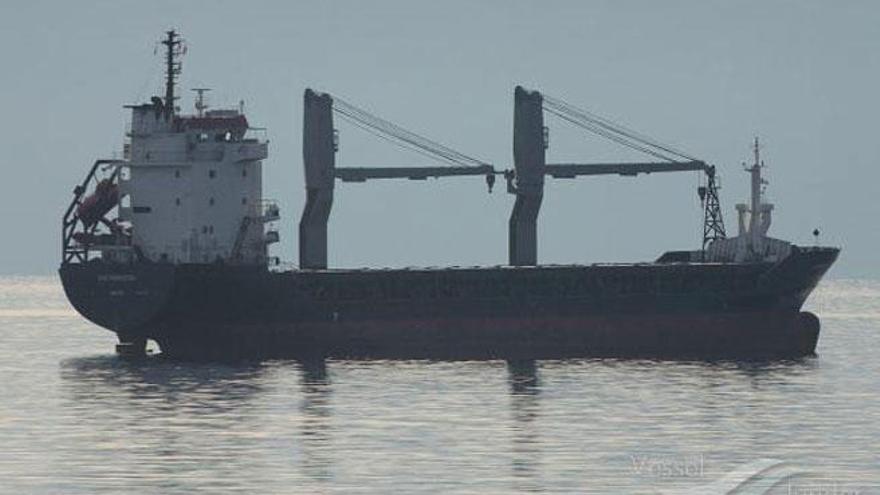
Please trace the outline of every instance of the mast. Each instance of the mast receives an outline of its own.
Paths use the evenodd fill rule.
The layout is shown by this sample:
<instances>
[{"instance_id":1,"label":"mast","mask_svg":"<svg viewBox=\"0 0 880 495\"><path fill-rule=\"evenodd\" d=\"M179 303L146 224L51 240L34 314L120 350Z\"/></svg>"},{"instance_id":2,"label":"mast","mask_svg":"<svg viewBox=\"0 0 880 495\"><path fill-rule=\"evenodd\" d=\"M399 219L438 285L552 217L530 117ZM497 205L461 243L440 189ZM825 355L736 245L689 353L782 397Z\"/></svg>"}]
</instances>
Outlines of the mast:
<instances>
[{"instance_id":1,"label":"mast","mask_svg":"<svg viewBox=\"0 0 880 495\"><path fill-rule=\"evenodd\" d=\"M758 232L758 227L761 219L762 207L761 188L763 183L761 175L761 169L763 165L760 160L759 139L755 137L753 148L754 158L754 163L752 167L747 169L751 177L751 214L749 224L749 232Z\"/></svg>"},{"instance_id":2,"label":"mast","mask_svg":"<svg viewBox=\"0 0 880 495\"><path fill-rule=\"evenodd\" d=\"M166 75L164 104L165 104L165 113L167 117L173 116L175 112L174 100L176 100L175 91L175 83L177 76L181 73L182 63L177 59L186 51L182 40L176 31L172 29L166 32L166 38L160 42L166 47L165 56L165 75Z\"/></svg>"},{"instance_id":3,"label":"mast","mask_svg":"<svg viewBox=\"0 0 880 495\"><path fill-rule=\"evenodd\" d=\"M204 116L204 112L209 106L205 101L204 96L206 92L210 91L210 88L192 88L192 92L193 91L197 93L197 98L194 106L196 110L197 114L200 118Z\"/></svg>"}]
</instances>

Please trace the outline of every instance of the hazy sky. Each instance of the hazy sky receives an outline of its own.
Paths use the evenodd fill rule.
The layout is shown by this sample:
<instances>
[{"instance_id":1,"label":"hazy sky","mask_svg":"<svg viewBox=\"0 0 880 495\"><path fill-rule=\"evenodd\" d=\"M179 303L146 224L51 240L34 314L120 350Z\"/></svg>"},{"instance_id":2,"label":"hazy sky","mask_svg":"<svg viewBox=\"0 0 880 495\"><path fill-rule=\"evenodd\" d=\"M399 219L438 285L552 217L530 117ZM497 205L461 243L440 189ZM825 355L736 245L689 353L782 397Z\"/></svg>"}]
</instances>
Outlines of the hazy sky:
<instances>
[{"instance_id":1,"label":"hazy sky","mask_svg":"<svg viewBox=\"0 0 880 495\"><path fill-rule=\"evenodd\" d=\"M739 163L749 159L752 136L761 135L770 183L769 196L776 206L772 236L812 245L812 228L822 229L822 243L844 246L834 277L880 277L880 163L880 99L880 1L490 1L152 2L115 0L104 2L4 1L0 7L3 117L0 121L4 188L0 197L0 273L50 273L59 263L60 216L93 159L120 153L126 115L121 105L146 101L162 86L160 58L152 52L164 29L178 28L189 42L180 88L207 86L214 106L234 105L243 98L251 125L267 126L271 155L264 165L266 197L279 200L284 218L278 255L295 259L298 221L304 200L301 155L302 92L307 86L333 93L402 125L504 169L511 161L513 87L521 83L615 119L717 165L723 177L722 199L729 231L735 229L734 204L746 200L748 180ZM438 181L338 184L331 221L330 262L335 266L473 265L506 263L507 220L514 199L500 187L489 196L480 177ZM546 263L651 260L665 250L698 247L701 221L694 173L547 181L539 225L539 261ZM342 123L339 165L419 165L428 163ZM551 134L550 162L624 160L637 157L548 120ZM193 100L188 93L180 104L189 111Z\"/></svg>"}]
</instances>

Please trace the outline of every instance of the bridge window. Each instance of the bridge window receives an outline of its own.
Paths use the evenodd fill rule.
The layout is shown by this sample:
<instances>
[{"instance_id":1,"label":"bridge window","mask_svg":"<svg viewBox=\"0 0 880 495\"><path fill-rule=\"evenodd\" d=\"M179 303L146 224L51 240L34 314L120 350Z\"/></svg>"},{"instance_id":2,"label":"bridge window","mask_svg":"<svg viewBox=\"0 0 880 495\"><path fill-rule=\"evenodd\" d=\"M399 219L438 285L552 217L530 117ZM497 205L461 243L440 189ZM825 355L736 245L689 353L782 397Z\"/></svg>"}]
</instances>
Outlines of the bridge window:
<instances>
[{"instance_id":1,"label":"bridge window","mask_svg":"<svg viewBox=\"0 0 880 495\"><path fill-rule=\"evenodd\" d=\"M212 179L216 177L216 170L212 170L214 169L208 171L210 172L208 174L210 179L211 177Z\"/></svg>"},{"instance_id":2,"label":"bridge window","mask_svg":"<svg viewBox=\"0 0 880 495\"><path fill-rule=\"evenodd\" d=\"M212 196L209 200L209 205L213 206L215 204L215 200Z\"/></svg>"},{"instance_id":3,"label":"bridge window","mask_svg":"<svg viewBox=\"0 0 880 495\"><path fill-rule=\"evenodd\" d=\"M181 200L180 198L176 198L175 201L176 206L180 206L181 204Z\"/></svg>"},{"instance_id":4,"label":"bridge window","mask_svg":"<svg viewBox=\"0 0 880 495\"><path fill-rule=\"evenodd\" d=\"M180 178L181 176L180 170L175 170L175 175L174 173L175 178Z\"/></svg>"}]
</instances>

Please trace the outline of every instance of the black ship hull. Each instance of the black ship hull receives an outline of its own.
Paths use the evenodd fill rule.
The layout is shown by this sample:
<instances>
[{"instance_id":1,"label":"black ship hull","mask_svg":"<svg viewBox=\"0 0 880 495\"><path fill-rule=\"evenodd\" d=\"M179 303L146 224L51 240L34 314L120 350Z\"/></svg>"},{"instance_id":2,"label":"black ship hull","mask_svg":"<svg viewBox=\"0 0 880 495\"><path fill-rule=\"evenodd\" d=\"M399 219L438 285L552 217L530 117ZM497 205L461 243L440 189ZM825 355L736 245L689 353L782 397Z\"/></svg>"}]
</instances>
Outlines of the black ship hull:
<instances>
[{"instance_id":1,"label":"black ship hull","mask_svg":"<svg viewBox=\"0 0 880 495\"><path fill-rule=\"evenodd\" d=\"M67 296L77 311L93 322L118 334L121 342L140 343L149 338L157 342L165 356L187 359L347 357L382 358L477 359L493 358L526 359L602 356L733 358L794 357L814 354L819 332L819 321L813 314L801 312L802 304L837 257L837 248L794 248L792 254L780 263L660 263L613 265L515 267L393 270L332 270L273 272L262 268L226 265L116 264L98 262L62 264L60 273Z\"/></svg>"}]
</instances>

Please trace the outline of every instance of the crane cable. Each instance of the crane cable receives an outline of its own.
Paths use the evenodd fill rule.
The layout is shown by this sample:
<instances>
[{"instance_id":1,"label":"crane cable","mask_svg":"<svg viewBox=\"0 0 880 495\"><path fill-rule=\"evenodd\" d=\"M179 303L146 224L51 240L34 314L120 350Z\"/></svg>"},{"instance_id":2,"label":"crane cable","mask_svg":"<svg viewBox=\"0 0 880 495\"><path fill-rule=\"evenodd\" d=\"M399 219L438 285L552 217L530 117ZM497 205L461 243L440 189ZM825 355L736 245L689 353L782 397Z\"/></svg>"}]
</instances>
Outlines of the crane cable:
<instances>
[{"instance_id":1,"label":"crane cable","mask_svg":"<svg viewBox=\"0 0 880 495\"><path fill-rule=\"evenodd\" d=\"M672 162L676 162L682 160L701 161L689 155L668 145L659 142L643 134L559 99L543 94L544 109L550 113L559 117L579 127L633 149Z\"/></svg>"},{"instance_id":2,"label":"crane cable","mask_svg":"<svg viewBox=\"0 0 880 495\"><path fill-rule=\"evenodd\" d=\"M619 144L655 157L665 161L674 162L678 160L661 153L649 147L637 144L617 134L605 130L600 127L583 122L565 113L558 112L554 109L544 108L550 113L577 126L585 129L595 134L606 138Z\"/></svg>"},{"instance_id":3,"label":"crane cable","mask_svg":"<svg viewBox=\"0 0 880 495\"><path fill-rule=\"evenodd\" d=\"M333 110L344 119L371 134L401 147L455 166L492 167L489 163L464 154L442 144L410 131L398 125L372 114L341 99L333 96Z\"/></svg>"}]
</instances>

